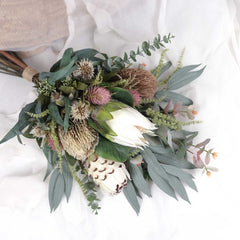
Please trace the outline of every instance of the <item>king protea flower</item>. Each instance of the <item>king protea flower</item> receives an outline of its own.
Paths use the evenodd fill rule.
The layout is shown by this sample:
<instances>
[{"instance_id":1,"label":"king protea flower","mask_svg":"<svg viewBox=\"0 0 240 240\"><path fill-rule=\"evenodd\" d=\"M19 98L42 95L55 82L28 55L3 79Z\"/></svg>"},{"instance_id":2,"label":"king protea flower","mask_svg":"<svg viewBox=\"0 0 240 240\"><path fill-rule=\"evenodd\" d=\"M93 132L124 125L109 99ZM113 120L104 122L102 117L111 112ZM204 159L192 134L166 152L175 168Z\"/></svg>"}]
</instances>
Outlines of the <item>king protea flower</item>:
<instances>
[{"instance_id":1,"label":"king protea flower","mask_svg":"<svg viewBox=\"0 0 240 240\"><path fill-rule=\"evenodd\" d=\"M124 164L124 163L115 162L111 160L105 159L99 156L95 156L94 155L93 160L87 160L83 162L83 163L85 167L88 172L88 175L93 178L94 182L103 190L106 192L113 193L111 194L119 193L127 184L127 177L130 178L130 176Z\"/></svg>"},{"instance_id":2,"label":"king protea flower","mask_svg":"<svg viewBox=\"0 0 240 240\"><path fill-rule=\"evenodd\" d=\"M152 131L156 129L155 125L139 112L133 108L126 105L125 104L126 107L119 109L120 110L110 112L111 116L112 114L112 119L106 121L107 125L111 128L113 132L115 132L116 136L111 136L110 140L119 144L131 147L135 147L141 148L148 145L148 141L144 138L143 134L155 135Z\"/></svg>"}]
</instances>

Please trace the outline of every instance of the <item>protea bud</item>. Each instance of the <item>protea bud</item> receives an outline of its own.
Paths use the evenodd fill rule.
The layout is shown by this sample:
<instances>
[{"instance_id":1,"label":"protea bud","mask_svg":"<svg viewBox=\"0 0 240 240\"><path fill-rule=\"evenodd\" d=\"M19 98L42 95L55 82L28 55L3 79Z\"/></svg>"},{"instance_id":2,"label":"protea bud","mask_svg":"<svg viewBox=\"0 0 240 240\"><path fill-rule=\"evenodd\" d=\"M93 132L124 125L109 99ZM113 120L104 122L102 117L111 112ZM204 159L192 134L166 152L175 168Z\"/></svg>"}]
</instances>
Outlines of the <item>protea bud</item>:
<instances>
[{"instance_id":1,"label":"protea bud","mask_svg":"<svg viewBox=\"0 0 240 240\"><path fill-rule=\"evenodd\" d=\"M94 151L95 147L98 143L98 134L94 129L89 126L87 121L86 120L82 120L80 121L75 121L72 126L71 125L66 133L65 134L63 127L61 126L58 127L58 134L64 150L74 157L79 160L84 160L91 155Z\"/></svg>"},{"instance_id":2,"label":"protea bud","mask_svg":"<svg viewBox=\"0 0 240 240\"><path fill-rule=\"evenodd\" d=\"M89 176L93 178L94 182L103 190L110 193L115 194L121 192L121 191L127 184L127 177L130 178L130 176L124 164L122 163L116 162L106 159L103 158L99 156L95 156L93 160L92 161L88 159L84 162L83 163L85 167L88 172Z\"/></svg>"}]
</instances>

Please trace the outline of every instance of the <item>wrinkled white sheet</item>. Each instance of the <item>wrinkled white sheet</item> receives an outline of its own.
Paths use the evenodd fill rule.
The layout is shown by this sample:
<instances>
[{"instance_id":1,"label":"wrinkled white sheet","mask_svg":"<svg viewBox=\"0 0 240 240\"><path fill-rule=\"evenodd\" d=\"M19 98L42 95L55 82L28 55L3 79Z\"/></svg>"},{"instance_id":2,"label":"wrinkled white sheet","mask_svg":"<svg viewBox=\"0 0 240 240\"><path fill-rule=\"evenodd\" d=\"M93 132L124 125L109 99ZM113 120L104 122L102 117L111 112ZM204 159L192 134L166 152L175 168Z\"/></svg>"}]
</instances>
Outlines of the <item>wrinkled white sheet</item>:
<instances>
[{"instance_id":1,"label":"wrinkled white sheet","mask_svg":"<svg viewBox=\"0 0 240 240\"><path fill-rule=\"evenodd\" d=\"M207 66L203 75L189 86L181 89L186 95L192 97L199 112L198 119L204 122L191 128L201 131L198 137L199 142L210 136L212 140L208 147L214 147L219 153L219 158L211 162L221 170L209 177L195 173L199 193L194 192L188 189L191 205L180 200L176 201L168 197L153 185L152 190L152 198L143 197L140 215L136 216L122 193L116 196L102 196L101 209L98 216L92 215L78 186L74 184L71 197L67 205L65 198L56 212L50 214L48 203L48 183L42 181L46 166L46 160L34 142L24 138L24 145L20 145L15 138L0 146L0 239L9 240L17 239L28 240L74 240L78 239L91 240L117 240L121 239L160 240L240 239L239 227L240 203L238 178L240 166L239 155L239 115L240 103L239 99L240 75L240 3L236 0L204 0L200 1L182 0L177 1L169 0L126 0L122 1L112 0L86 0L82 1L66 0L68 6L69 26L70 35L64 48L72 46L76 49L92 47L112 55L122 55L124 51L136 48L141 41L151 39L158 33L164 34L170 32L176 36L166 55L176 64L183 48L187 48L183 61L184 65L201 63ZM26 103L34 99L35 94L29 83L20 79L0 74L0 89L0 138L15 124L17 117L16 112ZM64 49L57 56L55 50L50 48L43 53L28 60L32 66L42 71L47 71L50 65L60 57ZM138 59L150 69L158 62L160 53L156 53L151 58Z\"/></svg>"}]
</instances>

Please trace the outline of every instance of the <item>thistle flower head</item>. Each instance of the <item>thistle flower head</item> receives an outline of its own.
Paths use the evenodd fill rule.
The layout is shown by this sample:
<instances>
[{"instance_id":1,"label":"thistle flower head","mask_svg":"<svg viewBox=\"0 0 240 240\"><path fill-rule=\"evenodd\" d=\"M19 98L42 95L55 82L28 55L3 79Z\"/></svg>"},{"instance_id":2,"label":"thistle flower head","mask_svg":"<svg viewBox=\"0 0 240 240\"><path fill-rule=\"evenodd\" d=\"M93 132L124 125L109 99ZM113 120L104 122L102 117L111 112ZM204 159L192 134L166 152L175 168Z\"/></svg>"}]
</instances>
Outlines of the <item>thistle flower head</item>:
<instances>
[{"instance_id":1,"label":"thistle flower head","mask_svg":"<svg viewBox=\"0 0 240 240\"><path fill-rule=\"evenodd\" d=\"M74 120L83 120L88 118L91 112L90 105L89 103L83 102L80 100L79 101L75 101L72 105L71 110L71 114Z\"/></svg>"},{"instance_id":2,"label":"thistle flower head","mask_svg":"<svg viewBox=\"0 0 240 240\"><path fill-rule=\"evenodd\" d=\"M105 159L99 156L94 156L93 160L88 160L83 163L90 177L92 177L94 181L100 188L106 192L113 194L119 193L127 184L127 177L131 178L124 164L123 163L115 162L111 160Z\"/></svg>"},{"instance_id":3,"label":"thistle flower head","mask_svg":"<svg viewBox=\"0 0 240 240\"><path fill-rule=\"evenodd\" d=\"M134 100L134 104L135 106L139 104L141 100L141 98L139 92L133 89L130 89L129 91L132 95Z\"/></svg>"},{"instance_id":4,"label":"thistle flower head","mask_svg":"<svg viewBox=\"0 0 240 240\"><path fill-rule=\"evenodd\" d=\"M46 132L38 122L33 128L31 131L31 135L32 134L36 137L41 138L45 136L46 134Z\"/></svg>"},{"instance_id":5,"label":"thistle flower head","mask_svg":"<svg viewBox=\"0 0 240 240\"><path fill-rule=\"evenodd\" d=\"M79 78L81 78L81 80L86 81L91 80L93 78L94 74L94 69L93 64L89 61L84 59L80 61L79 61L75 64L77 64L77 69L73 71L73 76Z\"/></svg>"},{"instance_id":6,"label":"thistle flower head","mask_svg":"<svg viewBox=\"0 0 240 240\"><path fill-rule=\"evenodd\" d=\"M104 105L110 101L111 96L110 91L102 87L94 86L90 88L89 88L87 93L88 95L88 99L92 104L99 105Z\"/></svg>"},{"instance_id":7,"label":"thistle flower head","mask_svg":"<svg viewBox=\"0 0 240 240\"><path fill-rule=\"evenodd\" d=\"M80 121L76 121L69 127L67 132L65 134L64 130L65 129L61 126L58 127L58 134L64 150L70 154L72 156L79 160L84 160L91 155L94 151L95 147L98 143L98 133L92 128L91 128L86 120L82 120Z\"/></svg>"}]
</instances>

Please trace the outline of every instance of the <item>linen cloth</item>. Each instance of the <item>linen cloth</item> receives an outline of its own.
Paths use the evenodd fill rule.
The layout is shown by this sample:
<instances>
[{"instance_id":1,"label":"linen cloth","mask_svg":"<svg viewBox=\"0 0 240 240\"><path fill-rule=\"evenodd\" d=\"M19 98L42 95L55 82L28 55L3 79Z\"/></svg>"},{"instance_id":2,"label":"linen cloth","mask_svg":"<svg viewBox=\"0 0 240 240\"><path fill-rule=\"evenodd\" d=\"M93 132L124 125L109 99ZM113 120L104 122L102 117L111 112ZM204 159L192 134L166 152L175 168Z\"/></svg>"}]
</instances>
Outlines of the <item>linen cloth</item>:
<instances>
[{"instance_id":1,"label":"linen cloth","mask_svg":"<svg viewBox=\"0 0 240 240\"><path fill-rule=\"evenodd\" d=\"M66 0L70 36L58 57L51 48L37 56L27 60L32 66L42 71L48 71L50 65L56 61L67 47L81 48L92 47L112 55L121 55L126 51L134 49L144 40L151 40L157 34L173 33L176 37L168 47L167 57L176 65L182 50L186 48L183 60L183 65L200 63L207 66L201 77L179 91L192 98L199 113L197 119L205 121L188 129L200 130L197 138L199 142L210 136L212 140L209 145L219 152L219 159L211 162L221 170L209 178L199 173L195 173L198 194L187 187L191 205L181 200L177 201L165 195L155 185L151 186L152 198L144 197L141 201L141 212L137 217L122 193L115 196L101 195L101 209L98 216L92 215L77 184L74 183L69 204L64 198L56 212L49 214L47 182L42 182L45 172L47 161L34 142L24 138L24 145L20 145L15 138L0 146L0 239L9 239L40 240L44 239L73 240L77 239L92 240L118 240L122 239L155 240L181 240L240 239L239 226L240 203L239 186L237 177L240 168L238 148L239 130L239 111L240 107L239 94L240 61L239 57L240 49L240 5L238 1L228 0L197 1L185 0L174 1L170 0L154 0L104 1L90 0L82 1ZM25 104L34 99L35 95L29 82L9 76L1 75L0 87L1 93L0 138L15 124L17 117L16 112ZM161 53L157 52L150 58L139 58L139 62L144 62L150 70L157 64Z\"/></svg>"}]
</instances>

